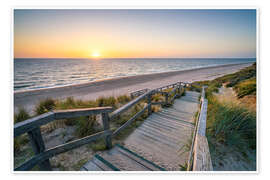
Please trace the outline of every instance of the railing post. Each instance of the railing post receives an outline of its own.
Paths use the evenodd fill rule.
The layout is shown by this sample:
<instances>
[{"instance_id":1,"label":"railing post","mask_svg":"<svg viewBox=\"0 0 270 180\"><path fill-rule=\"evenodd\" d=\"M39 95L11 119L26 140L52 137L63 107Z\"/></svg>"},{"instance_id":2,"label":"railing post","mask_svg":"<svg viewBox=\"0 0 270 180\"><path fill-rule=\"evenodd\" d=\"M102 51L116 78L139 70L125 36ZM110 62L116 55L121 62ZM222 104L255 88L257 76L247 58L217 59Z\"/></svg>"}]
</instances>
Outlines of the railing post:
<instances>
[{"instance_id":1,"label":"railing post","mask_svg":"<svg viewBox=\"0 0 270 180\"><path fill-rule=\"evenodd\" d=\"M151 101L152 93L151 93L147 96L148 110L148 116L151 115L152 112L151 107Z\"/></svg>"},{"instance_id":2,"label":"railing post","mask_svg":"<svg viewBox=\"0 0 270 180\"><path fill-rule=\"evenodd\" d=\"M180 95L180 90L181 86L179 84L177 87L177 92L178 96L177 94L178 98Z\"/></svg>"},{"instance_id":3,"label":"railing post","mask_svg":"<svg viewBox=\"0 0 270 180\"><path fill-rule=\"evenodd\" d=\"M40 128L36 128L31 131L28 132L28 135L30 139L31 143L33 149L35 154L39 154L45 151L45 147L43 139L41 133ZM51 171L52 169L50 164L49 159L48 159L38 164L40 168L41 171Z\"/></svg>"},{"instance_id":4,"label":"railing post","mask_svg":"<svg viewBox=\"0 0 270 180\"><path fill-rule=\"evenodd\" d=\"M102 120L104 129L105 130L103 131L108 130L110 129L109 118L107 111L106 113L102 113ZM111 149L112 147L112 135L110 134L105 137L105 141L107 149Z\"/></svg>"},{"instance_id":5,"label":"railing post","mask_svg":"<svg viewBox=\"0 0 270 180\"><path fill-rule=\"evenodd\" d=\"M167 92L165 95L166 100L165 98L166 105L168 105L168 100L169 96Z\"/></svg>"}]
</instances>

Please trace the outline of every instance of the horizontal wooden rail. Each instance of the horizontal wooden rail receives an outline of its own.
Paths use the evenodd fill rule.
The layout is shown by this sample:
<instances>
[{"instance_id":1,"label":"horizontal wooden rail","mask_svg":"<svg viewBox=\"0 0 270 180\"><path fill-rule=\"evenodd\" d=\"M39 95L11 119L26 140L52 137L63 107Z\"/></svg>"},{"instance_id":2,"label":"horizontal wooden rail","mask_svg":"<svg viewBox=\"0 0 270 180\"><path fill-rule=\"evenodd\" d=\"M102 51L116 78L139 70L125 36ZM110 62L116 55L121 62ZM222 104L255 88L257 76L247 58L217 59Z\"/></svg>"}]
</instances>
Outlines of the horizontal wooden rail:
<instances>
[{"instance_id":1,"label":"horizontal wooden rail","mask_svg":"<svg viewBox=\"0 0 270 180\"><path fill-rule=\"evenodd\" d=\"M46 124L54 120L54 112L49 112L44 114L43 114L39 116L34 117L29 119L15 124L14 127L14 137L16 137L20 135L30 131L36 128Z\"/></svg>"},{"instance_id":2,"label":"horizontal wooden rail","mask_svg":"<svg viewBox=\"0 0 270 180\"><path fill-rule=\"evenodd\" d=\"M30 131L43 125L47 124L52 121L59 119L75 117L93 115L103 113L108 113L113 111L113 108L111 107L99 107L95 108L90 108L78 109L62 110L54 111L43 114L29 119L15 124L14 127L14 137L16 137L22 134Z\"/></svg>"},{"instance_id":3,"label":"horizontal wooden rail","mask_svg":"<svg viewBox=\"0 0 270 180\"><path fill-rule=\"evenodd\" d=\"M164 105L166 103L164 102L153 102L150 104L155 105Z\"/></svg>"},{"instance_id":4,"label":"horizontal wooden rail","mask_svg":"<svg viewBox=\"0 0 270 180\"><path fill-rule=\"evenodd\" d=\"M157 88L156 89L157 91L161 91L167 89L172 88L177 85L180 85L181 82L178 82L176 83L164 86Z\"/></svg>"},{"instance_id":5,"label":"horizontal wooden rail","mask_svg":"<svg viewBox=\"0 0 270 180\"><path fill-rule=\"evenodd\" d=\"M136 104L143 99L147 97L147 96L152 94L152 91L150 91L146 92L147 93L141 95L135 99L126 104L113 112L112 113L110 117L110 120L113 120L114 119L122 113L126 111L131 107Z\"/></svg>"},{"instance_id":6,"label":"horizontal wooden rail","mask_svg":"<svg viewBox=\"0 0 270 180\"><path fill-rule=\"evenodd\" d=\"M147 89L143 89L136 91L130 93L131 98L133 98L141 95L145 93L151 89L145 88Z\"/></svg>"},{"instance_id":7,"label":"horizontal wooden rail","mask_svg":"<svg viewBox=\"0 0 270 180\"><path fill-rule=\"evenodd\" d=\"M24 163L20 166L15 169L15 171L23 171L32 169L35 165L44 161L52 157L61 153L63 153L89 143L98 139L106 136L112 133L110 130L106 130L108 131L103 131L95 134L93 135L87 136L83 138L66 143L47 150L37 155L36 155L28 161Z\"/></svg>"},{"instance_id":8,"label":"horizontal wooden rail","mask_svg":"<svg viewBox=\"0 0 270 180\"><path fill-rule=\"evenodd\" d=\"M95 108L90 108L76 109L64 110L60 110L54 111L55 117L55 119L74 118L75 117L86 116L99 114L104 113L109 113L113 111L113 108L111 107L97 107Z\"/></svg>"},{"instance_id":9,"label":"horizontal wooden rail","mask_svg":"<svg viewBox=\"0 0 270 180\"><path fill-rule=\"evenodd\" d=\"M116 130L113 132L112 136L115 136L116 135L121 131L131 124L134 120L140 116L147 110L149 106L152 106L149 104L142 109L142 110L137 113L130 119L120 127Z\"/></svg>"}]
</instances>

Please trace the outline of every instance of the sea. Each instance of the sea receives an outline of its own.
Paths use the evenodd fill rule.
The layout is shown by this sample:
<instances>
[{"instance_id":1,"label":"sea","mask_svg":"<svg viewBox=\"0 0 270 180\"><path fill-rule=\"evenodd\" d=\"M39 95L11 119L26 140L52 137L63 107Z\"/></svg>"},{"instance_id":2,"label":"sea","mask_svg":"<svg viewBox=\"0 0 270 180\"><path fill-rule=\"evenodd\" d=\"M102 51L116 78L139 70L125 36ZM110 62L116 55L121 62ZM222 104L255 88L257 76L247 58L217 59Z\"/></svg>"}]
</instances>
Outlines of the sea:
<instances>
[{"instance_id":1,"label":"sea","mask_svg":"<svg viewBox=\"0 0 270 180\"><path fill-rule=\"evenodd\" d=\"M256 58L195 58L144 58L98 59L89 59L43 58L14 58L14 91L16 92L30 90L49 88L85 83L113 78L147 74L164 72L186 70L232 64L255 62Z\"/></svg>"}]
</instances>

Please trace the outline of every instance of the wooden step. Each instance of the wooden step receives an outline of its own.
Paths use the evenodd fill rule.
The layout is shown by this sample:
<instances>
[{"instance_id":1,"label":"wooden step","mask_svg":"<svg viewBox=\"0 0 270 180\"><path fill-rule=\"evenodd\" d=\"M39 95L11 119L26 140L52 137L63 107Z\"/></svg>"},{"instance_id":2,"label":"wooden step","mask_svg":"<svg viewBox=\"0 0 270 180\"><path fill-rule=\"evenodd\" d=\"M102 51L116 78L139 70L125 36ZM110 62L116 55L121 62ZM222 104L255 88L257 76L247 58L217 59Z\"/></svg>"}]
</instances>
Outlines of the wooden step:
<instances>
[{"instance_id":1,"label":"wooden step","mask_svg":"<svg viewBox=\"0 0 270 180\"><path fill-rule=\"evenodd\" d=\"M146 159L125 147L118 144L116 144L115 147L106 153L104 153L101 155L95 155L95 157L84 165L81 169L81 171L120 171L118 170L125 171L165 171L165 169L161 167L158 166L152 162Z\"/></svg>"},{"instance_id":2,"label":"wooden step","mask_svg":"<svg viewBox=\"0 0 270 180\"><path fill-rule=\"evenodd\" d=\"M83 171L119 171L119 169L117 168L109 162L107 161L102 157L98 155L95 155L93 159L85 164L81 169Z\"/></svg>"},{"instance_id":3,"label":"wooden step","mask_svg":"<svg viewBox=\"0 0 270 180\"><path fill-rule=\"evenodd\" d=\"M146 159L132 151L131 151L127 148L118 144L115 145L119 148L120 153L121 152L135 161L141 164L146 167L152 171L166 171L165 169L159 166L158 166L152 162Z\"/></svg>"}]
</instances>

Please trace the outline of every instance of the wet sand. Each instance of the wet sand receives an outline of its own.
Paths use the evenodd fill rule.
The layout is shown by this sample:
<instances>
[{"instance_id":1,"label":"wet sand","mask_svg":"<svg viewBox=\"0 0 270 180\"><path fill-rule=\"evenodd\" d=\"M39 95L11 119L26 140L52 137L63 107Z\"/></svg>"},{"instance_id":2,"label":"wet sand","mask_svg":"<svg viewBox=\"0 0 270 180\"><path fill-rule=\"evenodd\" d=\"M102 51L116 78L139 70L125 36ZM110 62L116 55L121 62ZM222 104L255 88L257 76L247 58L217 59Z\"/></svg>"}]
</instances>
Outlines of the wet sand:
<instances>
[{"instance_id":1,"label":"wet sand","mask_svg":"<svg viewBox=\"0 0 270 180\"><path fill-rule=\"evenodd\" d=\"M125 94L129 94L131 92L142 89L147 88L151 89L181 81L184 82L190 82L202 80L210 80L222 76L226 74L234 73L243 68L251 65L253 63L242 63L244 64L225 65L214 67L201 68L197 69L180 71L168 72L134 76L124 77L98 81L75 85L53 88L44 89L38 90L32 90L21 92L14 92L14 111L16 112L19 107L24 107L28 112L33 113L34 106L41 100L49 97L56 99L64 99L68 97L74 97L75 99L79 99L86 100L95 99L101 96L116 96Z\"/></svg>"}]
</instances>

